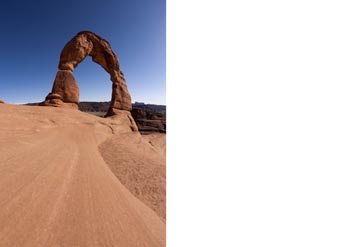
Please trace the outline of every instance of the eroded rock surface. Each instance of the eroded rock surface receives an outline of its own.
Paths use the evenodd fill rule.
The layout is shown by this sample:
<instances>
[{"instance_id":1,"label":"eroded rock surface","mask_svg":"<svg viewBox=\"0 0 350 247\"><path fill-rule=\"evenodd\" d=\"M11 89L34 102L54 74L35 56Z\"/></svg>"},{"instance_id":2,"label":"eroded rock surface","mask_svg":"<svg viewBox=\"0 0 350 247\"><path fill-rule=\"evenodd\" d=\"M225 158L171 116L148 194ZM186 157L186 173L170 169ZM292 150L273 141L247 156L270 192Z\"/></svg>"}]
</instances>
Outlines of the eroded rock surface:
<instances>
[{"instance_id":1,"label":"eroded rock surface","mask_svg":"<svg viewBox=\"0 0 350 247\"><path fill-rule=\"evenodd\" d=\"M53 86L52 91L40 105L75 108L78 109L79 97L79 88L75 79L74 80L73 72L77 65L84 60L86 56L91 56L93 61L101 65L110 76L112 83L112 95L111 104L107 114L107 116L112 116L116 114L121 110L127 111L131 111L132 107L131 102L131 97L128 91L125 79L120 67L119 61L108 42L93 32L85 31L78 33L75 37L66 44L61 53L60 57L59 68Z\"/></svg>"},{"instance_id":2,"label":"eroded rock surface","mask_svg":"<svg viewBox=\"0 0 350 247\"><path fill-rule=\"evenodd\" d=\"M0 246L53 247L63 246L86 247L166 247L165 209L166 189L165 156L161 156L155 142L144 140L140 134L132 130L128 110L109 118L101 118L75 110L58 107L45 107L5 104L0 106L0 179L1 183L0 198Z\"/></svg>"},{"instance_id":3,"label":"eroded rock surface","mask_svg":"<svg viewBox=\"0 0 350 247\"><path fill-rule=\"evenodd\" d=\"M0 101L1 104L5 103L1 98Z\"/></svg>"}]
</instances>

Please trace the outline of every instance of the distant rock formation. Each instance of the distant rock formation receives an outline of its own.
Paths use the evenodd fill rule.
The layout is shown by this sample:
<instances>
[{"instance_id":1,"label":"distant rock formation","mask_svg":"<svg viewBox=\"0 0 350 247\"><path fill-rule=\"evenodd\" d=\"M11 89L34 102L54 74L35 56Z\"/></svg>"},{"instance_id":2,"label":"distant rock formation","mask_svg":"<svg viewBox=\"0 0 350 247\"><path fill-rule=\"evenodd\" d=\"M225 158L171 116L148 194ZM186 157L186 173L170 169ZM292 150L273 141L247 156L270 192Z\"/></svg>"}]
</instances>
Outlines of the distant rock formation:
<instances>
[{"instance_id":1,"label":"distant rock formation","mask_svg":"<svg viewBox=\"0 0 350 247\"><path fill-rule=\"evenodd\" d=\"M157 132L162 133L166 133L166 115L162 113L149 111L141 109L132 109L131 113L137 125L138 129L141 134L147 134Z\"/></svg>"},{"instance_id":2,"label":"distant rock formation","mask_svg":"<svg viewBox=\"0 0 350 247\"><path fill-rule=\"evenodd\" d=\"M78 105L80 110L84 112L99 112L103 113L104 111L105 113L109 110L110 102L94 102L80 101ZM134 103L133 105L132 103L132 109L142 109L147 111L156 112L166 114L166 106L164 105L147 104L143 103L142 104L138 103Z\"/></svg>"},{"instance_id":3,"label":"distant rock formation","mask_svg":"<svg viewBox=\"0 0 350 247\"><path fill-rule=\"evenodd\" d=\"M66 44L61 53L60 58L59 67L53 86L52 91L40 105L47 106L66 107L78 109L79 97L79 88L75 79L73 76L73 72L79 63L84 60L86 56L91 56L93 61L102 66L110 76L112 83L112 99L106 116L112 116L120 113L120 110L125 111L131 111L132 107L130 94L129 94L124 76L120 68L119 60L112 50L110 44L93 32L84 31L78 33L75 37Z\"/></svg>"},{"instance_id":4,"label":"distant rock formation","mask_svg":"<svg viewBox=\"0 0 350 247\"><path fill-rule=\"evenodd\" d=\"M0 104L1 104L5 103L1 98L0 100Z\"/></svg>"}]
</instances>

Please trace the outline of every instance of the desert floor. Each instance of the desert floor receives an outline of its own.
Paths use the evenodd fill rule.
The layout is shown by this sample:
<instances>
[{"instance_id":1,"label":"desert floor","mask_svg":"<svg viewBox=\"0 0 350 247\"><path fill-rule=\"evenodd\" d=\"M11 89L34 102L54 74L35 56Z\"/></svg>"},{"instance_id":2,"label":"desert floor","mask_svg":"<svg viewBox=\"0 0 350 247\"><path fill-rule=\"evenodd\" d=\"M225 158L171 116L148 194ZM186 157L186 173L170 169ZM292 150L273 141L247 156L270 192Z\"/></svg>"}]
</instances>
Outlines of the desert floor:
<instances>
[{"instance_id":1,"label":"desert floor","mask_svg":"<svg viewBox=\"0 0 350 247\"><path fill-rule=\"evenodd\" d=\"M0 104L0 246L112 246L129 247L145 246L150 247L165 246L165 221L166 217L165 202L165 134L153 134L143 137L137 132L131 132L129 118L121 116L105 119L75 110L50 107L24 106Z\"/></svg>"}]
</instances>

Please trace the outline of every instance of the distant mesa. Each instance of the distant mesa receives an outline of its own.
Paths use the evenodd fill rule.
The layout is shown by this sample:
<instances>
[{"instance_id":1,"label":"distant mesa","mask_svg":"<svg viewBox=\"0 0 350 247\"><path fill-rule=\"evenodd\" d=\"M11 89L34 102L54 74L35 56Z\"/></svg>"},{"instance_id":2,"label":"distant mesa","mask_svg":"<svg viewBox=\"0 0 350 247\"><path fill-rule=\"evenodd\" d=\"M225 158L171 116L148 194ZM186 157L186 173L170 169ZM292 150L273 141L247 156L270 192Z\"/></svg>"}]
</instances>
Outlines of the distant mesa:
<instances>
[{"instance_id":1,"label":"distant mesa","mask_svg":"<svg viewBox=\"0 0 350 247\"><path fill-rule=\"evenodd\" d=\"M122 111L126 111L130 112L132 108L131 97L128 91L125 79L120 67L119 61L108 42L94 33L89 31L81 31L67 43L63 49L60 56L59 69L56 75L52 90L40 105L45 106L65 107L78 109L79 99L79 87L73 75L73 72L77 65L84 60L87 56L91 56L93 61L102 66L109 75L112 82L112 96L110 105L106 116L111 116L116 115Z\"/></svg>"}]
</instances>

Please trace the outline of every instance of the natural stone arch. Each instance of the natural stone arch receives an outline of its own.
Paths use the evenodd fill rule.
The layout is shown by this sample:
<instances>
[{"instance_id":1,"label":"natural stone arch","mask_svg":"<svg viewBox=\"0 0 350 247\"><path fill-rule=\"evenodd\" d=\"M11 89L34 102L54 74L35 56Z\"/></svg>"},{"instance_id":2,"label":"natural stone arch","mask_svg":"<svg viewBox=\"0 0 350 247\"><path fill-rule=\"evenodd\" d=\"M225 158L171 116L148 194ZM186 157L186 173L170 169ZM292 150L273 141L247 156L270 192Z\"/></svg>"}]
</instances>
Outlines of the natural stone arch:
<instances>
[{"instance_id":1,"label":"natural stone arch","mask_svg":"<svg viewBox=\"0 0 350 247\"><path fill-rule=\"evenodd\" d=\"M73 75L73 72L77 65L84 60L87 56L91 56L93 61L102 66L106 72L110 74L110 78L112 82L112 97L110 107L106 116L116 115L119 109L129 111L132 109L130 93L129 94L124 76L121 70L118 58L112 50L110 44L104 39L92 32L86 31L80 32L67 43L63 49L60 56L59 68L53 86L52 91L41 104L45 106L68 107L78 109L79 97L79 87Z\"/></svg>"}]
</instances>

